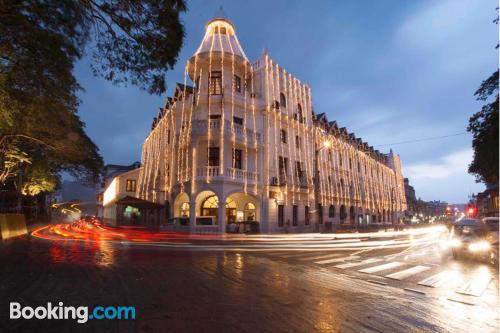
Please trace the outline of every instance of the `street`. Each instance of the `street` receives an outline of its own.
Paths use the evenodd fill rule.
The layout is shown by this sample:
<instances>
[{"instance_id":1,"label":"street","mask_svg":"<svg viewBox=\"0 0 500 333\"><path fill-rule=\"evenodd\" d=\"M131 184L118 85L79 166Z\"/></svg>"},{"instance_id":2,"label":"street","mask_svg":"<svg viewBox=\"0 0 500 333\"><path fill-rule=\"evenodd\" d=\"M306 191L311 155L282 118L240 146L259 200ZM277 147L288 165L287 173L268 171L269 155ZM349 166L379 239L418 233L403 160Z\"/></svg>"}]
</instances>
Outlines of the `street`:
<instances>
[{"instance_id":1,"label":"street","mask_svg":"<svg viewBox=\"0 0 500 333\"><path fill-rule=\"evenodd\" d=\"M448 250L440 246L447 233L444 228L432 227L399 232L383 232L367 234L301 234L241 236L194 236L157 233L156 239L146 240L152 235L142 230L102 230L86 231L61 225L59 229L53 227L37 230L34 235L3 241L0 245L0 296L1 302L0 331L33 330L41 332L61 331L226 332L497 332L499 328L498 301L498 268L470 260L453 260ZM137 320L101 320L78 324L73 320L9 320L9 303L14 301L31 306L61 301L69 305L131 305L137 308Z\"/></svg>"}]
</instances>

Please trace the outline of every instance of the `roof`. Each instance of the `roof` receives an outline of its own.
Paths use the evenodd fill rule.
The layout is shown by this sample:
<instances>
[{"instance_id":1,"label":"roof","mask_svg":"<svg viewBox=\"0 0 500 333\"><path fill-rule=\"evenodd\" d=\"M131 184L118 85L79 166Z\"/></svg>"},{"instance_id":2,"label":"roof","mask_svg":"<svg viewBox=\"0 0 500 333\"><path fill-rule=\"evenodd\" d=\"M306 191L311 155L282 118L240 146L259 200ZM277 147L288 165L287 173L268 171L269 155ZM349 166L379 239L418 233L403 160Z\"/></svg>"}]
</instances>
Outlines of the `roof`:
<instances>
[{"instance_id":1,"label":"roof","mask_svg":"<svg viewBox=\"0 0 500 333\"><path fill-rule=\"evenodd\" d=\"M212 20L208 21L204 37L199 47L195 53L194 56L206 53L217 52L223 52L229 54L233 54L242 58L248 61L248 59L240 44L236 35L234 25L226 16L221 7Z\"/></svg>"},{"instance_id":2,"label":"roof","mask_svg":"<svg viewBox=\"0 0 500 333\"><path fill-rule=\"evenodd\" d=\"M126 197L120 199L116 201L116 204L125 205L129 205L134 206L138 208L160 208L161 204L153 202L130 196L126 196Z\"/></svg>"}]
</instances>

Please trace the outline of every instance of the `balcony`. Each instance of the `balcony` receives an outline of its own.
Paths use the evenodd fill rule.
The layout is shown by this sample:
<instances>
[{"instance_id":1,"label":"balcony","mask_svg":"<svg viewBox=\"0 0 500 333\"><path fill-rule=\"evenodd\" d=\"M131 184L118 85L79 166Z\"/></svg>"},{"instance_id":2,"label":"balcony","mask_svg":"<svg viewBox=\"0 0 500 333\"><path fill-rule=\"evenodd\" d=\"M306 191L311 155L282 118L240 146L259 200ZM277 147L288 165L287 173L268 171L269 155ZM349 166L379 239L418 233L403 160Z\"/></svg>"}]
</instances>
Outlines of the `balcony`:
<instances>
[{"instance_id":1,"label":"balcony","mask_svg":"<svg viewBox=\"0 0 500 333\"><path fill-rule=\"evenodd\" d=\"M224 120L224 130L225 136L232 136L233 130L234 130L235 139L239 142L244 143L245 141L245 134L248 145L254 145L254 131L241 125L234 123L232 128L230 120ZM207 128L207 120L194 120L192 124L192 131L193 135L206 135L208 131ZM209 130L211 135L219 135L221 128L221 119L214 119L209 121ZM261 144L262 142L260 133L255 133L257 144Z\"/></svg>"},{"instance_id":2,"label":"balcony","mask_svg":"<svg viewBox=\"0 0 500 333\"><path fill-rule=\"evenodd\" d=\"M246 179L246 182L254 184L259 180L259 175L255 172L248 171L240 169L230 168L225 168L225 175L220 175L220 166L206 166L204 167L198 167L196 175L198 180L203 180L209 177L210 179L217 180L234 181L244 183Z\"/></svg>"}]
</instances>

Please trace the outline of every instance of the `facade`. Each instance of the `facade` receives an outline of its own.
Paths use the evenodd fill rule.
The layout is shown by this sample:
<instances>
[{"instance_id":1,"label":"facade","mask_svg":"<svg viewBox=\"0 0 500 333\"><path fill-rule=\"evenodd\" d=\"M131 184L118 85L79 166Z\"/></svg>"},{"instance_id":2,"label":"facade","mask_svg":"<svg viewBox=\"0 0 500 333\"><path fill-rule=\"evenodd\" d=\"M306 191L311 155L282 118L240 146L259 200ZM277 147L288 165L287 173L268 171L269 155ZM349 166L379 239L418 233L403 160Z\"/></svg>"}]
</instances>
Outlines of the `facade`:
<instances>
[{"instance_id":1,"label":"facade","mask_svg":"<svg viewBox=\"0 0 500 333\"><path fill-rule=\"evenodd\" d=\"M160 204L165 208L169 217L188 219L190 231L225 232L243 229L238 226L249 226L264 233L277 232L321 231L328 221L342 226L388 222L395 223L403 217L406 205L400 157L392 153L382 154L323 114L313 112L311 88L280 66L265 52L254 62L249 61L240 44L231 21L219 17L207 22L205 35L197 51L186 63L184 84L177 84L173 95L154 119L151 130L142 147L142 166L138 175L136 196L141 199Z\"/></svg>"},{"instance_id":2,"label":"facade","mask_svg":"<svg viewBox=\"0 0 500 333\"><path fill-rule=\"evenodd\" d=\"M486 190L482 192L477 194L474 199L476 205L478 210L478 216L483 217L490 217L499 215L499 188L497 183L493 185L487 185Z\"/></svg>"}]
</instances>

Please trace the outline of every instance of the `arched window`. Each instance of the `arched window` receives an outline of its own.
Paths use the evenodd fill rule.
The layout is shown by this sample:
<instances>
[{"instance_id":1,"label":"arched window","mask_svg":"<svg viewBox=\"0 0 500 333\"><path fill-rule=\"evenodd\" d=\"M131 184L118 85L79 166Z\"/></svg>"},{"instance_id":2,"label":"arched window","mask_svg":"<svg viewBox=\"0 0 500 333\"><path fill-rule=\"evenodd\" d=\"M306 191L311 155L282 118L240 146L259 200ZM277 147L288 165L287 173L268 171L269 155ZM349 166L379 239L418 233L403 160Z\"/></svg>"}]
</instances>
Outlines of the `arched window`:
<instances>
[{"instance_id":1,"label":"arched window","mask_svg":"<svg viewBox=\"0 0 500 333\"><path fill-rule=\"evenodd\" d=\"M203 202L201 206L201 216L217 216L219 203L217 196L213 195L208 197L207 197Z\"/></svg>"},{"instance_id":2,"label":"arched window","mask_svg":"<svg viewBox=\"0 0 500 333\"><path fill-rule=\"evenodd\" d=\"M335 207L334 205L330 205L329 210L329 216L330 218L334 218L335 216Z\"/></svg>"},{"instance_id":3,"label":"arched window","mask_svg":"<svg viewBox=\"0 0 500 333\"><path fill-rule=\"evenodd\" d=\"M280 93L280 103L281 107L286 108L286 95L285 97L284 93Z\"/></svg>"}]
</instances>

